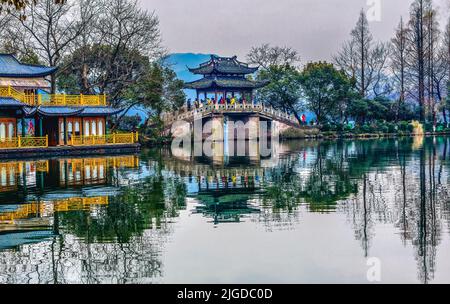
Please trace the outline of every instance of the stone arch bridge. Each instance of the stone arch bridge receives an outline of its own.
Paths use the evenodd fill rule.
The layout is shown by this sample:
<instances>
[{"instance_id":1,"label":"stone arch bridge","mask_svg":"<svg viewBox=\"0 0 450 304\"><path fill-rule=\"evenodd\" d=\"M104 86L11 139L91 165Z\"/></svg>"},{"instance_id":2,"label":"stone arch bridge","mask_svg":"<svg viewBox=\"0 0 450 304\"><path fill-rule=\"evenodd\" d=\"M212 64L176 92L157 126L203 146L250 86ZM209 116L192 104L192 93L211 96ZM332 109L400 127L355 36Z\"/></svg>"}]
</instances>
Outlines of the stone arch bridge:
<instances>
[{"instance_id":1,"label":"stone arch bridge","mask_svg":"<svg viewBox=\"0 0 450 304\"><path fill-rule=\"evenodd\" d=\"M165 135L180 136L185 136L188 132L193 134L194 123L201 123L202 127L208 122L212 122L212 129L217 131L202 133L204 139L213 135L213 140L220 141L227 137L237 138L237 132L242 131L235 128L237 122L242 122L245 126L245 139L250 140L256 140L264 136L271 138L277 136L285 130L292 128L303 129L309 127L300 125L297 119L294 115L274 109L273 107L260 104L237 104L233 105L225 104L215 104L188 111L178 111L174 113L165 113L161 115L164 126ZM265 130L260 130L261 122L265 122L267 127ZM185 128L188 123L190 128Z\"/></svg>"}]
</instances>

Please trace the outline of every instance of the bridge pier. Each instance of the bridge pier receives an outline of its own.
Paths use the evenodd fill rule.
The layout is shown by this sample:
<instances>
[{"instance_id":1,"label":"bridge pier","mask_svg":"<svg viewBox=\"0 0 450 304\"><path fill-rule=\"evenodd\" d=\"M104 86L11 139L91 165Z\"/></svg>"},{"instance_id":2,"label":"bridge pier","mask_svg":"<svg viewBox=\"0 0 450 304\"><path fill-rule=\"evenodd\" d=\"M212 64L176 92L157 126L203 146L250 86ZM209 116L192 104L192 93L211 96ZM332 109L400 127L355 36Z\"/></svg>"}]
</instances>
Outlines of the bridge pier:
<instances>
[{"instance_id":1,"label":"bridge pier","mask_svg":"<svg viewBox=\"0 0 450 304\"><path fill-rule=\"evenodd\" d=\"M252 115L248 117L247 127L248 125L248 135L246 139L251 140L258 140L260 135L260 120L258 115Z\"/></svg>"},{"instance_id":2,"label":"bridge pier","mask_svg":"<svg viewBox=\"0 0 450 304\"><path fill-rule=\"evenodd\" d=\"M224 115L214 115L211 120L212 124L211 137L212 141L219 142L223 142L224 138Z\"/></svg>"}]
</instances>

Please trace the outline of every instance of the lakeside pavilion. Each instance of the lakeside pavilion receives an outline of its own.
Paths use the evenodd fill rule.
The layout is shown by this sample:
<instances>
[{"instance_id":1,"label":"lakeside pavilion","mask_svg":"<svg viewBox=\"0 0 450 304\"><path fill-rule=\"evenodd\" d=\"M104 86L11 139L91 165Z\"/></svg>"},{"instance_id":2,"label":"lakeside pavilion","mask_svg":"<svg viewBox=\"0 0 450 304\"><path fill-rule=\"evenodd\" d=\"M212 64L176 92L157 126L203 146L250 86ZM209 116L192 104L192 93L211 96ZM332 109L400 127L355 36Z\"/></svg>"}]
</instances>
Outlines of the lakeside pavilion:
<instances>
[{"instance_id":1,"label":"lakeside pavilion","mask_svg":"<svg viewBox=\"0 0 450 304\"><path fill-rule=\"evenodd\" d=\"M132 133L126 134L108 134L107 125L107 118L117 114L123 110L108 106L106 95L82 95L50 94L50 82L47 78L57 71L57 67L50 67L20 63L12 54L0 54L0 150L7 149L87 146L133 144L137 143L137 134Z\"/></svg>"},{"instance_id":2,"label":"lakeside pavilion","mask_svg":"<svg viewBox=\"0 0 450 304\"><path fill-rule=\"evenodd\" d=\"M180 136L181 134L194 133L194 122L201 122L203 126L210 121L215 131L209 134L202 134L204 140L211 135L215 142L220 142L227 138L237 138L238 131L235 127L236 123L242 122L246 125L245 132L245 139L254 140L276 136L290 128L302 128L294 115L285 111L274 108L270 105L262 102L254 102L254 91L264 87L269 84L269 80L260 81L254 80L251 76L258 71L260 67L252 67L245 63L238 61L237 57L220 57L216 55L211 55L210 60L201 64L195 68L187 68L191 73L203 76L199 79L185 84L183 88L196 90L196 100L193 105L189 100L187 106L179 111L162 113L161 118L164 124L164 128L166 136ZM267 122L267 130L260 129L260 122ZM180 120L189 123L189 128L184 125L177 124Z\"/></svg>"},{"instance_id":3,"label":"lakeside pavilion","mask_svg":"<svg viewBox=\"0 0 450 304\"><path fill-rule=\"evenodd\" d=\"M233 98L244 100L248 103L252 103L253 99L253 90L266 86L269 83L265 81L255 81L248 78L247 75L253 74L258 71L259 67L250 67L248 64L238 61L236 56L232 57L220 57L212 54L210 60L201 64L196 68L188 68L191 73L204 76L201 79L191 82L185 84L185 88L196 90L197 94L197 101L213 98L217 102L223 98L223 100Z\"/></svg>"}]
</instances>

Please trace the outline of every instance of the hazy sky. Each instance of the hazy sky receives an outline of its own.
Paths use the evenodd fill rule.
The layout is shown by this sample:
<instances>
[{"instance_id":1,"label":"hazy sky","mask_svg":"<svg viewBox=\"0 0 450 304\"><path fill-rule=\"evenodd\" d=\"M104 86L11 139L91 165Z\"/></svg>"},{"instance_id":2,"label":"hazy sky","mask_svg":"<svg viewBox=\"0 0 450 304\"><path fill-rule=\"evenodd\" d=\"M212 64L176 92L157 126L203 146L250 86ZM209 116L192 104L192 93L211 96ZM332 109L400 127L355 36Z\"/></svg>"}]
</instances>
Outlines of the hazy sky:
<instances>
[{"instance_id":1,"label":"hazy sky","mask_svg":"<svg viewBox=\"0 0 450 304\"><path fill-rule=\"evenodd\" d=\"M387 40L392 36L393 30L399 22L400 16L408 17L409 7L412 0L140 0L143 7L149 10L154 10L160 19L161 30L165 46L172 52L214 53L219 55L228 56L237 55L243 59L251 47L266 42L276 45L284 45L291 46L298 50L301 55L303 62L322 59L329 60L349 34L357 20L359 11L363 8L367 11L376 12L376 3L380 4L380 21L371 22L371 29L376 39ZM442 20L447 17L450 10L450 0L434 0L440 11Z\"/></svg>"}]
</instances>

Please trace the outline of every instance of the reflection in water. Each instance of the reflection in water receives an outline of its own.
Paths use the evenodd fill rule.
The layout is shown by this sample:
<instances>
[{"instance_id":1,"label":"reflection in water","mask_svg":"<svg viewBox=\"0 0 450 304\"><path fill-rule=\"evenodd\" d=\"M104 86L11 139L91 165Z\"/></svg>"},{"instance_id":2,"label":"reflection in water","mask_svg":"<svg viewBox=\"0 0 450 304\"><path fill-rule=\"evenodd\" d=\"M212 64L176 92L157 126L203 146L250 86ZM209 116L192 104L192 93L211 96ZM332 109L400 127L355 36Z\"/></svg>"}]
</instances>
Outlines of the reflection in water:
<instances>
[{"instance_id":1,"label":"reflection in water","mask_svg":"<svg viewBox=\"0 0 450 304\"><path fill-rule=\"evenodd\" d=\"M423 283L438 281L450 282L450 276L439 262L450 259L449 253L442 247L448 238L450 209L449 183L448 138L409 139L325 142L315 141L300 141L273 145L274 156L265 158L240 156L191 157L189 151L175 151L176 158L169 150L145 151L140 157L134 156L82 159L57 159L0 163L0 283L98 283L165 282L177 276L168 261L178 251L186 252L180 238L203 244L202 234L214 228L222 237L229 236L238 241L242 236L231 227L251 227L254 243L240 242L238 246L258 249L273 232L287 242L284 247L293 252L301 248L312 248L295 259L305 268L301 261L331 250L320 242L306 238L301 232L309 230L312 235L320 226L334 232L335 242L350 236L356 243L345 243L344 251L353 254L350 263L331 253L317 263L342 263L341 274L357 267L357 259L379 255L387 261L392 257L399 263L396 273L405 274ZM262 265L245 263L249 278L256 278ZM196 258L185 254L179 263L192 263ZM292 231L299 235L296 243L288 241ZM365 267L355 280L365 282ZM342 221L351 232L337 226L336 218ZM415 266L400 263L410 258L415 259ZM328 272L321 272L321 281L328 282ZM197 234L187 234L186 230L197 226ZM291 282L298 282L298 273L287 278ZM199 271L198 276L206 277L210 275ZM401 276L391 281L401 281L406 278ZM405 249L399 253L398 243ZM277 250L264 247L265 251Z\"/></svg>"}]
</instances>

